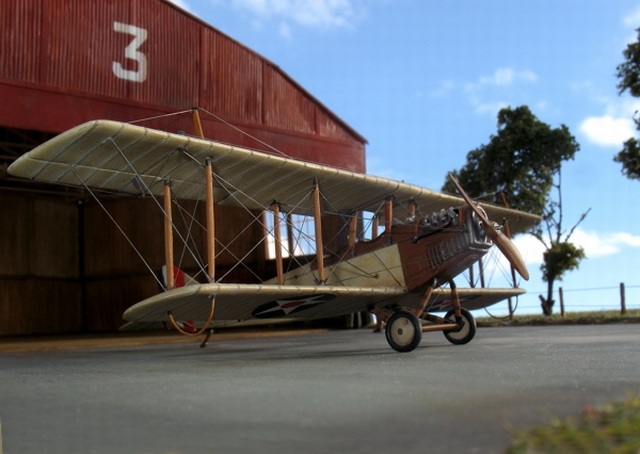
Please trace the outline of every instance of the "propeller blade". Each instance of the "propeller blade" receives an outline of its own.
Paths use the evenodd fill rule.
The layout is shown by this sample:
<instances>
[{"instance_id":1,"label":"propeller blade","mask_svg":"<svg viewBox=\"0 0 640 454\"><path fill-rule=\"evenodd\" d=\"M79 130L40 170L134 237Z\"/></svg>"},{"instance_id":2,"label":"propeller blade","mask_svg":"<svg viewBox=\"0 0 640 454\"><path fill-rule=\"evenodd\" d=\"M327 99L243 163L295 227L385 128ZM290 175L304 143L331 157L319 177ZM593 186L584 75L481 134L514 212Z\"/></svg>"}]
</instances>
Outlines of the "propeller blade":
<instances>
[{"instance_id":1,"label":"propeller blade","mask_svg":"<svg viewBox=\"0 0 640 454\"><path fill-rule=\"evenodd\" d=\"M501 232L494 229L493 230L497 235L491 237L493 241L501 252L507 259L516 271L521 275L524 280L529 280L529 274L525 262L517 248L509 238Z\"/></svg>"},{"instance_id":2,"label":"propeller blade","mask_svg":"<svg viewBox=\"0 0 640 454\"><path fill-rule=\"evenodd\" d=\"M470 198L453 175L449 174L450 179L465 201L479 218L482 220L484 229L487 234L513 267L525 280L529 280L529 274L525 262L520 253L511 240L501 232L496 229L491 221L487 217L484 211L480 209L476 203Z\"/></svg>"}]
</instances>

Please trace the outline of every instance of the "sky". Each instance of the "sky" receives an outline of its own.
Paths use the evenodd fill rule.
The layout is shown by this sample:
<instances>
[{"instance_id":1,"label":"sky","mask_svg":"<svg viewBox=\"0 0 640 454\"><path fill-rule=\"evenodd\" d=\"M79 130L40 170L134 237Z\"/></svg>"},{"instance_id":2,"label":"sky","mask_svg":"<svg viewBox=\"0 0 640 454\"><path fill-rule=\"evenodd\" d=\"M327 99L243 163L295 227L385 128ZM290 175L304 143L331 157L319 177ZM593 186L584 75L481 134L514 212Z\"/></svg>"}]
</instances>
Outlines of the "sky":
<instances>
[{"instance_id":1,"label":"sky","mask_svg":"<svg viewBox=\"0 0 640 454\"><path fill-rule=\"evenodd\" d=\"M640 108L640 101L617 91L616 67L625 60L622 54L628 43L636 41L640 20L640 3L628 0L460 0L453 2L437 0L173 0L175 4L276 64L312 95L367 139L367 172L440 190L448 172L463 167L468 152L485 144L497 133L497 113L502 107L527 105L538 119L554 128L565 124L581 146L574 159L562 165L562 194L564 206L564 228L568 231L590 207L590 213L574 232L570 240L584 248L587 257L576 271L569 272L555 287L563 286L566 311L620 308L619 283L625 283L627 308L640 308L640 228L637 201L640 191L640 181L627 180L613 159L624 141L636 134L632 118ZM542 245L525 235L515 239L527 262L532 278L520 285L529 291L519 299L517 313L540 313L538 294L546 294L546 284L541 278ZM506 302L490 307L490 314L504 315ZM499 271L490 284L501 286Z\"/></svg>"}]
</instances>

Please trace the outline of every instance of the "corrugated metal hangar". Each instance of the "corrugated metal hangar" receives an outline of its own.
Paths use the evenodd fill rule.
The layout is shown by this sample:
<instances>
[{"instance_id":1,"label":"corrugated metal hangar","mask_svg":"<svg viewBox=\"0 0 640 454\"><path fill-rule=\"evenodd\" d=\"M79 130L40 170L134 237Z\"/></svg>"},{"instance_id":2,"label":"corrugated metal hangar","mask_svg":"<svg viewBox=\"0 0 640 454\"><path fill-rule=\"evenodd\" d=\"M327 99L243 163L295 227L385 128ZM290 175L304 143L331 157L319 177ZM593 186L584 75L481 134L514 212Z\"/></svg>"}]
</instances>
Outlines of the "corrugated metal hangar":
<instances>
[{"instance_id":1,"label":"corrugated metal hangar","mask_svg":"<svg viewBox=\"0 0 640 454\"><path fill-rule=\"evenodd\" d=\"M6 168L16 158L56 134L88 120L101 118L128 121L147 119L142 125L174 132L193 133L191 109L197 105L202 113L203 132L208 138L267 151L272 147L292 157L359 171L365 171L365 140L274 64L215 29L164 0L106 0L98 2L21 0L0 2L0 205L2 212L0 219L0 336L37 334L112 331L122 325L121 312L136 301L157 292L157 285L104 213L82 191L26 182L7 175ZM128 224L149 250L145 252L162 263L162 219L146 199L108 198L105 202L121 223ZM243 212L225 207L218 235L232 234L243 221ZM267 257L257 249L253 258L257 269L269 268ZM217 262L220 267L230 266L223 258ZM238 281L251 278L240 275Z\"/></svg>"}]
</instances>

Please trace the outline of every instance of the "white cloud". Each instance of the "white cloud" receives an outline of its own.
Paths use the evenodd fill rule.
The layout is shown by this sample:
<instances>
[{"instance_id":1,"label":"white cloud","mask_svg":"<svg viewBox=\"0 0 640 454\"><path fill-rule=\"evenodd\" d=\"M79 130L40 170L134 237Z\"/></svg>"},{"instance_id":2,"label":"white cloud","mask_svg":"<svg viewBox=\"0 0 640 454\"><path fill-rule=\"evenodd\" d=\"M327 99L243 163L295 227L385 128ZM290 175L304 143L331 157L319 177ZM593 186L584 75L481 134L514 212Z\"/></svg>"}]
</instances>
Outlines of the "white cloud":
<instances>
[{"instance_id":1,"label":"white cloud","mask_svg":"<svg viewBox=\"0 0 640 454\"><path fill-rule=\"evenodd\" d=\"M634 30L639 27L640 21L640 7L637 7L636 9L630 12L630 13L623 17L623 24L628 27L632 27Z\"/></svg>"},{"instance_id":2,"label":"white cloud","mask_svg":"<svg viewBox=\"0 0 640 454\"><path fill-rule=\"evenodd\" d=\"M523 81L524 82L533 82L537 81L537 75L530 70L518 71L511 68L499 68L490 76L480 77L478 85L483 86L487 85L500 86L509 86L517 82Z\"/></svg>"},{"instance_id":3,"label":"white cloud","mask_svg":"<svg viewBox=\"0 0 640 454\"><path fill-rule=\"evenodd\" d=\"M448 96L452 92L456 89L456 85L454 81L450 80L446 80L438 86L430 90L427 95L433 98L440 98Z\"/></svg>"},{"instance_id":4,"label":"white cloud","mask_svg":"<svg viewBox=\"0 0 640 454\"><path fill-rule=\"evenodd\" d=\"M290 27L286 22L282 22L280 25L279 30L279 34L283 37L287 39L290 39L292 35L291 36L291 31Z\"/></svg>"},{"instance_id":5,"label":"white cloud","mask_svg":"<svg viewBox=\"0 0 640 454\"><path fill-rule=\"evenodd\" d=\"M614 255L619 253L628 248L640 248L640 236L625 232L601 232L589 231L577 228L570 239L572 243L583 248L587 259L591 259ZM520 252L528 267L530 272L534 268L542 264L545 247L541 242L531 235L525 234L517 236L512 240L514 244ZM493 265L503 270L509 270L509 265L505 257L497 251L496 256L498 262ZM485 266L492 271L491 261Z\"/></svg>"},{"instance_id":6,"label":"white cloud","mask_svg":"<svg viewBox=\"0 0 640 454\"><path fill-rule=\"evenodd\" d=\"M635 129L633 121L629 118L617 118L610 115L604 115L602 116L591 116L582 121L580 125L580 130L590 142L603 147L621 147L625 141L634 136Z\"/></svg>"},{"instance_id":7,"label":"white cloud","mask_svg":"<svg viewBox=\"0 0 640 454\"><path fill-rule=\"evenodd\" d=\"M486 113L494 115L501 109L512 104L505 99L514 98L514 91L521 84L528 84L535 83L538 79L537 74L529 70L517 70L512 68L505 67L497 69L492 75L479 77L475 82L467 83L464 88L464 92L467 94L469 101L474 107L477 113Z\"/></svg>"},{"instance_id":8,"label":"white cloud","mask_svg":"<svg viewBox=\"0 0 640 454\"><path fill-rule=\"evenodd\" d=\"M512 240L514 244L520 252L528 266L531 265L536 265L542 263L543 255L545 248L543 244L533 236L528 234L527 234L517 236Z\"/></svg>"},{"instance_id":9,"label":"white cloud","mask_svg":"<svg viewBox=\"0 0 640 454\"><path fill-rule=\"evenodd\" d=\"M300 26L312 28L332 28L349 27L360 18L361 11L353 0L233 0L234 7L254 15L260 21L269 21L273 19L281 21L280 28L286 36L290 34L289 22Z\"/></svg>"},{"instance_id":10,"label":"white cloud","mask_svg":"<svg viewBox=\"0 0 640 454\"><path fill-rule=\"evenodd\" d=\"M621 252L622 248L635 247L640 247L640 237L627 232L609 232L605 233L597 232L590 232L577 228L570 240L574 243L582 247L585 251L587 258L593 258L611 255Z\"/></svg>"},{"instance_id":11,"label":"white cloud","mask_svg":"<svg viewBox=\"0 0 640 454\"><path fill-rule=\"evenodd\" d=\"M192 12L192 10L190 6L186 0L169 0L169 2L170 2L182 9L189 12Z\"/></svg>"},{"instance_id":12,"label":"white cloud","mask_svg":"<svg viewBox=\"0 0 640 454\"><path fill-rule=\"evenodd\" d=\"M614 98L589 95L604 106L602 115L591 115L586 118L580 123L579 130L589 142L602 147L621 147L622 143L635 135L636 131L633 119L640 110L640 100L633 98Z\"/></svg>"}]
</instances>

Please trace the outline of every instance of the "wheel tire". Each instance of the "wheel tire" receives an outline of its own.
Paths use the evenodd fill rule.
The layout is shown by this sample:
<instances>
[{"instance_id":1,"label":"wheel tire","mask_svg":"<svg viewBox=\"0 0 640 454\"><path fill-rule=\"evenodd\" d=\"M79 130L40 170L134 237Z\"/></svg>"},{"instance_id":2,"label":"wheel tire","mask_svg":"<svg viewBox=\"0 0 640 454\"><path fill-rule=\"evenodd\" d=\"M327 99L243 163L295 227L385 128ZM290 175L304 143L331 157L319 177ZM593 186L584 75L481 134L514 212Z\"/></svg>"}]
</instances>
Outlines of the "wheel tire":
<instances>
[{"instance_id":1,"label":"wheel tire","mask_svg":"<svg viewBox=\"0 0 640 454\"><path fill-rule=\"evenodd\" d=\"M422 331L420 323L418 319L413 313L405 311L397 311L388 319L385 331L386 339L391 347L398 352L409 352L413 350L419 345L422 335Z\"/></svg>"},{"instance_id":2,"label":"wheel tire","mask_svg":"<svg viewBox=\"0 0 640 454\"><path fill-rule=\"evenodd\" d=\"M443 331L445 338L453 344L460 345L466 344L472 340L476 333L476 323L472 314L466 309L462 308L461 313L464 324L462 328L458 331ZM455 322L455 310L451 310L445 315L445 319Z\"/></svg>"}]
</instances>

